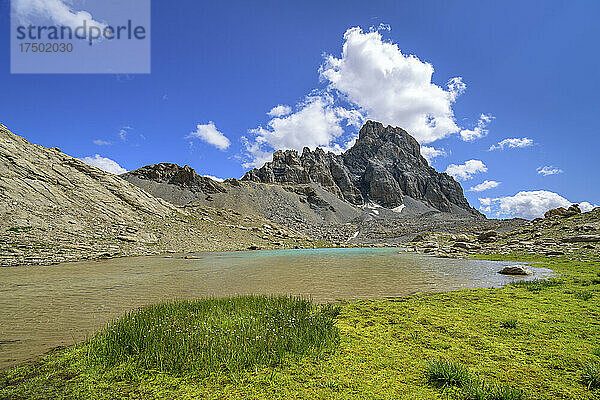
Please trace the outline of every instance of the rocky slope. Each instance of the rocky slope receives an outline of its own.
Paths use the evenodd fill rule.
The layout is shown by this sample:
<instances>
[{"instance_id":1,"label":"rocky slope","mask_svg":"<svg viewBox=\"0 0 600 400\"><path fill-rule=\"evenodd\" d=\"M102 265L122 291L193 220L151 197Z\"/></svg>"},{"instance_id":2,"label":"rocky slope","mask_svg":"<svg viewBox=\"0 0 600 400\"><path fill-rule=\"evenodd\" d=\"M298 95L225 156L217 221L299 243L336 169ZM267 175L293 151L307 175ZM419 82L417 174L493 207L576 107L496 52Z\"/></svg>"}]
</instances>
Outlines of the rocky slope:
<instances>
[{"instance_id":1,"label":"rocky slope","mask_svg":"<svg viewBox=\"0 0 600 400\"><path fill-rule=\"evenodd\" d=\"M509 226L502 224L495 226L490 225L480 226L474 225L472 229L466 229L462 231L428 232L414 238L408 250L447 257L457 257L473 254L508 254L515 253L539 256L560 256L567 255L572 256L597 252L600 248L600 207L586 213L582 213L577 205L573 205L567 210L563 208L554 209L547 212L544 218L539 218L532 221L521 220L519 224Z\"/></svg>"},{"instance_id":2,"label":"rocky slope","mask_svg":"<svg viewBox=\"0 0 600 400\"><path fill-rule=\"evenodd\" d=\"M264 219L253 216L245 217L233 210L219 210L195 204L179 207L158 198L116 176L90 166L77 159L64 154L57 148L50 149L30 143L0 124L0 266L32 264L44 264L127 255L163 253L169 251L184 252L188 251L305 246L312 243L287 229L274 226Z\"/></svg>"},{"instance_id":3,"label":"rocky slope","mask_svg":"<svg viewBox=\"0 0 600 400\"><path fill-rule=\"evenodd\" d=\"M313 152L306 147L300 155L294 150L278 151L273 155L273 161L266 163L263 167L249 171L241 180L246 181L285 184L306 184L315 183L339 197L354 205L361 205L372 202L389 209L403 206L405 196L418 201L436 210L449 213L482 217L480 213L469 205L463 194L461 186L449 175L435 171L421 155L419 143L403 129L389 126L385 127L380 123L369 121L361 129L356 143L343 154L337 155L318 148Z\"/></svg>"}]
</instances>

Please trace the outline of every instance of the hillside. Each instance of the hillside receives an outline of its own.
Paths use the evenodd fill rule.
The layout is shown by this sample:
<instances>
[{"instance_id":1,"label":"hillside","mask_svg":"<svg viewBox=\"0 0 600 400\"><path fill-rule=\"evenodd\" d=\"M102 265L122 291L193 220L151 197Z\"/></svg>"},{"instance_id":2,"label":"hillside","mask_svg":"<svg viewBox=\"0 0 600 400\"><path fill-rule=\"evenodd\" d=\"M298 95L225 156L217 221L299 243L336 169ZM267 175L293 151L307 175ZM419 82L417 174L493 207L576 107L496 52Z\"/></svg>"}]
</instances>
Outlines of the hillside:
<instances>
[{"instance_id":1,"label":"hillside","mask_svg":"<svg viewBox=\"0 0 600 400\"><path fill-rule=\"evenodd\" d=\"M222 210L194 205L179 207L156 197L118 177L91 166L56 149L33 144L9 131L5 126L0 125L0 266L32 264L49 264L67 261L142 254L159 254L169 251L184 252L206 250L225 250L306 245L306 241L293 232L266 224L266 220L253 216L245 217L233 210Z\"/></svg>"}]
</instances>

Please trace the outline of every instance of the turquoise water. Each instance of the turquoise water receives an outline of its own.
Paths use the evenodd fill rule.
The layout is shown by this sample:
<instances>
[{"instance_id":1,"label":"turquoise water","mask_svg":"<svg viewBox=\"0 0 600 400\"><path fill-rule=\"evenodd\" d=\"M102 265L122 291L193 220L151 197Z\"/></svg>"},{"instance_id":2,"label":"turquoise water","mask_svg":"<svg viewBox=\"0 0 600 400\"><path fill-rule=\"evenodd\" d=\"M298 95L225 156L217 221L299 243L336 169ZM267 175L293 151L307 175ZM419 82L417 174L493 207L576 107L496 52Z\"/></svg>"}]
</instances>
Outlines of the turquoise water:
<instances>
[{"instance_id":1,"label":"turquoise water","mask_svg":"<svg viewBox=\"0 0 600 400\"><path fill-rule=\"evenodd\" d=\"M471 260L442 259L402 252L394 248L372 249L353 248L349 249L323 249L214 253L202 253L184 256L122 258L104 261L71 263L47 267L17 267L0 269L0 367L7 367L38 356L55 346L72 344L81 340L101 327L109 320L133 308L168 299L243 294L288 294L305 296L321 303L339 299L396 297L418 292L501 286L514 280L541 278L547 277L552 271L534 268L535 276L525 278L512 278L496 273L505 265L513 263Z\"/></svg>"}]
</instances>

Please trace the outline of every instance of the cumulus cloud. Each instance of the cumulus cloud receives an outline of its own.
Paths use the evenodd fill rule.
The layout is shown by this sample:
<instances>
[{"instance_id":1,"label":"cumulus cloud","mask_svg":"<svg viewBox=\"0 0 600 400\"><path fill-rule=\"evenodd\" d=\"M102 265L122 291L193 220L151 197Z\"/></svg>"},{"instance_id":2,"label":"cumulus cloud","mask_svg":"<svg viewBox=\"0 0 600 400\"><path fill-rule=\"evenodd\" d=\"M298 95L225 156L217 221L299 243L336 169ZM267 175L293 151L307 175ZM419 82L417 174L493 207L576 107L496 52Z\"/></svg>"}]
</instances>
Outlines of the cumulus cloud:
<instances>
[{"instance_id":1,"label":"cumulus cloud","mask_svg":"<svg viewBox=\"0 0 600 400\"><path fill-rule=\"evenodd\" d=\"M579 206L582 212L587 212L591 211L596 208L600 206L596 204L592 204L588 202L581 202L580 201Z\"/></svg>"},{"instance_id":2,"label":"cumulus cloud","mask_svg":"<svg viewBox=\"0 0 600 400\"><path fill-rule=\"evenodd\" d=\"M563 173L563 170L552 166L545 166L541 167L537 167L537 173L545 176L554 175L558 174Z\"/></svg>"},{"instance_id":3,"label":"cumulus cloud","mask_svg":"<svg viewBox=\"0 0 600 400\"><path fill-rule=\"evenodd\" d=\"M421 146L421 155L430 163L434 158L442 156L447 156L447 152L443 149L437 149L433 147L427 146Z\"/></svg>"},{"instance_id":4,"label":"cumulus cloud","mask_svg":"<svg viewBox=\"0 0 600 400\"><path fill-rule=\"evenodd\" d=\"M96 167L113 174L118 175L127 172L127 170L120 166L118 163L111 159L103 157L98 154L96 154L92 157L85 157L80 160L85 163L92 166Z\"/></svg>"},{"instance_id":5,"label":"cumulus cloud","mask_svg":"<svg viewBox=\"0 0 600 400\"><path fill-rule=\"evenodd\" d=\"M432 83L433 66L412 55L404 55L396 44L385 42L378 31L363 32L361 28L355 27L346 31L341 56L338 58L332 55L327 56L320 70L320 76L328 84L330 89L338 91L342 96L360 108L366 118L405 128L409 132L421 143L429 143L447 136L460 130L454 120L452 105L456 98L466 87L460 78L451 78L446 89Z\"/></svg>"},{"instance_id":6,"label":"cumulus cloud","mask_svg":"<svg viewBox=\"0 0 600 400\"><path fill-rule=\"evenodd\" d=\"M208 124L198 124L196 131L191 132L185 139L193 138L197 138L202 140L209 144L214 146L221 150L226 150L230 145L230 141L222 132L218 131L215 125L211 120Z\"/></svg>"},{"instance_id":7,"label":"cumulus cloud","mask_svg":"<svg viewBox=\"0 0 600 400\"><path fill-rule=\"evenodd\" d=\"M460 165L450 164L447 168L445 172L450 175L459 180L467 180L472 178L474 174L482 172L487 172L487 168L483 162L479 160L469 160Z\"/></svg>"},{"instance_id":8,"label":"cumulus cloud","mask_svg":"<svg viewBox=\"0 0 600 400\"><path fill-rule=\"evenodd\" d=\"M486 128L487 126L495 117L489 114L483 114L482 112L476 126L472 129L464 129L460 131L460 136L462 140L468 142L476 140L486 136L490 132Z\"/></svg>"},{"instance_id":9,"label":"cumulus cloud","mask_svg":"<svg viewBox=\"0 0 600 400\"><path fill-rule=\"evenodd\" d=\"M243 138L247 152L253 160L243 165L246 167L259 166L271 157L271 149L294 149L300 152L305 146L311 148L320 147L333 151L339 152L344 150L344 146L333 142L345 133L341 125L344 119L348 120L347 124L352 124L356 117L351 111L340 107L335 107L333 98L328 95L307 96L306 101L299 105L299 110L292 114L281 117L272 118L265 128L261 126L250 131L255 137L254 141Z\"/></svg>"},{"instance_id":10,"label":"cumulus cloud","mask_svg":"<svg viewBox=\"0 0 600 400\"><path fill-rule=\"evenodd\" d=\"M479 199L482 205L481 210L490 213L494 213L498 216L505 215L503 216L518 217L528 219L543 217L544 213L551 209L559 207L568 207L574 203L556 193L544 190L536 191L522 191L513 196L509 196L496 198L487 198ZM589 211L597 206L586 202L581 202L580 207L584 212Z\"/></svg>"},{"instance_id":11,"label":"cumulus cloud","mask_svg":"<svg viewBox=\"0 0 600 400\"><path fill-rule=\"evenodd\" d=\"M528 147L533 145L533 140L526 138L508 138L501 141L498 144L490 146L489 151L500 150L504 150L505 147L512 148L521 148Z\"/></svg>"},{"instance_id":12,"label":"cumulus cloud","mask_svg":"<svg viewBox=\"0 0 600 400\"><path fill-rule=\"evenodd\" d=\"M280 105L273 107L267 114L268 116L275 117L281 117L290 114L292 111L291 107L286 105Z\"/></svg>"},{"instance_id":13,"label":"cumulus cloud","mask_svg":"<svg viewBox=\"0 0 600 400\"><path fill-rule=\"evenodd\" d=\"M109 141L107 141L99 139L92 140L95 145L100 146L110 145L113 144Z\"/></svg>"},{"instance_id":14,"label":"cumulus cloud","mask_svg":"<svg viewBox=\"0 0 600 400\"><path fill-rule=\"evenodd\" d=\"M485 180L485 181L477 185L472 187L469 189L470 191L479 192L487 190L498 187L499 186L501 182L491 180Z\"/></svg>"},{"instance_id":15,"label":"cumulus cloud","mask_svg":"<svg viewBox=\"0 0 600 400\"><path fill-rule=\"evenodd\" d=\"M213 180L219 182L224 182L224 179L220 178L210 175L202 175L205 177Z\"/></svg>"},{"instance_id":16,"label":"cumulus cloud","mask_svg":"<svg viewBox=\"0 0 600 400\"><path fill-rule=\"evenodd\" d=\"M293 108L282 104L273 107L267 114L272 118L264 125L250 130L248 137L242 138L248 160L243 167L258 166L270 158L272 151L282 149L296 149L320 147L336 152L342 151L353 144L360 126L368 119L404 128L423 145L462 131L456 123L452 106L457 99L467 88L461 76L448 79L444 88L432 81L434 70L432 65L419 59L416 55L404 54L396 44L383 39L382 32L390 30L389 26L371 27L367 32L358 27L351 28L345 31L341 55L326 55L319 69L320 80L327 87L314 91ZM480 135L484 135L485 127L493 117L487 114L482 114L477 128ZM423 150L423 155L429 159L443 155L444 151L430 147Z\"/></svg>"},{"instance_id":17,"label":"cumulus cloud","mask_svg":"<svg viewBox=\"0 0 600 400\"><path fill-rule=\"evenodd\" d=\"M56 0L12 0L12 8L20 22L24 24L31 23L32 18L49 18L54 24L59 25L69 26L73 28L83 25L84 20L87 27L94 26L103 29L107 25L93 19L92 15L86 11L79 11L75 10L70 6L68 1Z\"/></svg>"}]
</instances>

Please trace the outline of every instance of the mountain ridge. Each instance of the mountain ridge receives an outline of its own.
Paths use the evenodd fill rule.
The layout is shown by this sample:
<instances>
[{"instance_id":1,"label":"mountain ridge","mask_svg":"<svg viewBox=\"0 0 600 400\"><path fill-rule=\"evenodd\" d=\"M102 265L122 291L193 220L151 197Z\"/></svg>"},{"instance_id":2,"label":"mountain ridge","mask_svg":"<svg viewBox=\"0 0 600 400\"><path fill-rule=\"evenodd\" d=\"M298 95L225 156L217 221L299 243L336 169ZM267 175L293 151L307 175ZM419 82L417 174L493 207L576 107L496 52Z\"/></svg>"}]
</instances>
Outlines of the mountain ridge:
<instances>
[{"instance_id":1,"label":"mountain ridge","mask_svg":"<svg viewBox=\"0 0 600 400\"><path fill-rule=\"evenodd\" d=\"M350 149L340 155L317 148L313 151L305 147L300 155L296 150L277 150L273 155L273 160L247 172L241 180L265 183L292 184L302 184L317 183L340 198L357 206L372 202L390 209L402 206L404 197L408 196L440 211L444 212L473 215L483 217L475 208L471 207L464 195L461 185L446 173L440 173L430 166L420 152L420 145L408 132L398 127L386 126L376 121L367 121L363 126L355 143Z\"/></svg>"}]
</instances>

